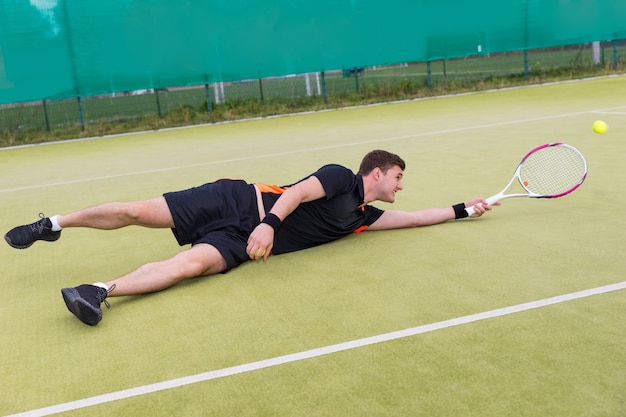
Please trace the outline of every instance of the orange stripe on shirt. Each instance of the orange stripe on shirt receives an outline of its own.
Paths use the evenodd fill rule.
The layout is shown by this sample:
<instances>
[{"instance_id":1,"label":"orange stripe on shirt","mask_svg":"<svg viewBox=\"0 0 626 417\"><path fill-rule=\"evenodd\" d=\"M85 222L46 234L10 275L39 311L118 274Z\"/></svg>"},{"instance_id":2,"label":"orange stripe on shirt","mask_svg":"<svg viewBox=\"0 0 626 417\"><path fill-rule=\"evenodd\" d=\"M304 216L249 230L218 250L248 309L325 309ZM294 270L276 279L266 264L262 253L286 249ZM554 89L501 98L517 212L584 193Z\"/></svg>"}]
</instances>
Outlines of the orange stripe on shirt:
<instances>
[{"instance_id":1,"label":"orange stripe on shirt","mask_svg":"<svg viewBox=\"0 0 626 417\"><path fill-rule=\"evenodd\" d=\"M364 225L360 227L355 230L354 229L354 233L360 233L365 230L369 227L368 225Z\"/></svg>"},{"instance_id":2,"label":"orange stripe on shirt","mask_svg":"<svg viewBox=\"0 0 626 417\"><path fill-rule=\"evenodd\" d=\"M262 184L255 183L255 184L262 193L268 193L281 194L289 187L281 187L276 185Z\"/></svg>"}]
</instances>

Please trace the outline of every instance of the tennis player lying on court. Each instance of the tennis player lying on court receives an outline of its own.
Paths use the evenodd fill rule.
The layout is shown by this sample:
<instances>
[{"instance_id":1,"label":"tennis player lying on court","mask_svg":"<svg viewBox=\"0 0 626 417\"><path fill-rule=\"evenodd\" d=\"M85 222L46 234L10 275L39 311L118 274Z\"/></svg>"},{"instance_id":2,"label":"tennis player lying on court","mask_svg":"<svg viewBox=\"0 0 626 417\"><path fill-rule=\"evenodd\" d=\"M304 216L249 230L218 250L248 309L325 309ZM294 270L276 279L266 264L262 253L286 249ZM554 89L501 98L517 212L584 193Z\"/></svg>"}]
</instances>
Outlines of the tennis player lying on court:
<instances>
[{"instance_id":1,"label":"tennis player lying on court","mask_svg":"<svg viewBox=\"0 0 626 417\"><path fill-rule=\"evenodd\" d=\"M163 290L185 279L225 272L249 260L267 259L270 254L281 254L313 247L365 230L381 230L431 225L469 216L465 207L474 207L475 213L470 217L479 217L491 208L484 199L478 198L449 207L427 209L410 212L395 210L381 210L370 205L372 201L394 202L396 192L403 189L402 182L405 163L399 156L382 150L375 150L364 156L357 174L340 165L327 165L293 185L281 187L247 183L241 180L220 180L183 191L166 193L160 197L143 201L106 203L69 214L45 217L34 223L13 228L4 236L7 243L16 249L26 249L38 240L57 241L63 228L80 227L109 230L135 225L153 228L170 228L181 246L191 244L189 248L169 259L146 264L128 274L104 283L86 284L61 290L67 308L84 323L95 326L102 318L101 303L109 296L135 295Z\"/></svg>"}]
</instances>

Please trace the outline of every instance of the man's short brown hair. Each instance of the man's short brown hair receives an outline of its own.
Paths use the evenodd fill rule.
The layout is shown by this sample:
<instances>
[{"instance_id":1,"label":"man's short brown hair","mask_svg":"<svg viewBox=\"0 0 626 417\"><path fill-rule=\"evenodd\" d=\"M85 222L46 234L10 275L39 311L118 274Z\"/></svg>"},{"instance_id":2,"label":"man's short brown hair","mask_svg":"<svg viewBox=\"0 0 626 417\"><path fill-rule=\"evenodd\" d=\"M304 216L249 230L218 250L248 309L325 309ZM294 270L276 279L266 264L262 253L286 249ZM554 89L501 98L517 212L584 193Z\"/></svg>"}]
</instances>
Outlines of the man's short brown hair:
<instances>
[{"instance_id":1,"label":"man's short brown hair","mask_svg":"<svg viewBox=\"0 0 626 417\"><path fill-rule=\"evenodd\" d=\"M383 150L374 150L365 155L360 165L358 173L363 176L367 175L373 171L377 166L384 174L389 169L395 166L400 167L404 172L405 168L405 163L403 159L397 155Z\"/></svg>"}]
</instances>

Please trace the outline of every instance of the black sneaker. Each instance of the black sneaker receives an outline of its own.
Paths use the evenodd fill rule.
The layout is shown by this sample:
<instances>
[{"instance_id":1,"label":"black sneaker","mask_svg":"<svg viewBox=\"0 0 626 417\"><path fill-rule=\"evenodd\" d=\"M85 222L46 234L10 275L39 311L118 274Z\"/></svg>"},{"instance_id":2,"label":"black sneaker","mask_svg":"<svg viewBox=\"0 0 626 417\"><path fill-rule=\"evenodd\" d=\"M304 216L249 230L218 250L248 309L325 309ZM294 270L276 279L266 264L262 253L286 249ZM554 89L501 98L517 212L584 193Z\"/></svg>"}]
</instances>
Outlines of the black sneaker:
<instances>
[{"instance_id":1,"label":"black sneaker","mask_svg":"<svg viewBox=\"0 0 626 417\"><path fill-rule=\"evenodd\" d=\"M61 290L63 298L69 311L86 324L93 326L99 323L102 318L102 311L100 307L100 303L104 302L108 309L110 307L109 303L105 300L108 295L115 287L114 284L108 291L100 286L84 284L74 288L64 288Z\"/></svg>"},{"instance_id":2,"label":"black sneaker","mask_svg":"<svg viewBox=\"0 0 626 417\"><path fill-rule=\"evenodd\" d=\"M12 247L18 249L24 249L30 247L36 240L42 240L51 242L59 239L62 231L51 231L52 224L49 218L45 217L43 213L39 214L41 220L28 225L24 225L16 227L6 233L4 237L7 243Z\"/></svg>"}]
</instances>

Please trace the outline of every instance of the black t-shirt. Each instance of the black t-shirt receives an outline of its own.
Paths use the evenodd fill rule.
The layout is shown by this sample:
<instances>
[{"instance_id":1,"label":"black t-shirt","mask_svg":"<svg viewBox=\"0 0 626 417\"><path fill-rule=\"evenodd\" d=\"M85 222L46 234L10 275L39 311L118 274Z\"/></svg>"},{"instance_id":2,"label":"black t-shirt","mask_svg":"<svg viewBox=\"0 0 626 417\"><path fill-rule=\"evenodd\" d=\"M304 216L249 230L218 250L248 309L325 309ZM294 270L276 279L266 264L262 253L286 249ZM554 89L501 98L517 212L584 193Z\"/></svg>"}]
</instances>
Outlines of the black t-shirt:
<instances>
[{"instance_id":1,"label":"black t-shirt","mask_svg":"<svg viewBox=\"0 0 626 417\"><path fill-rule=\"evenodd\" d=\"M300 204L282 223L276 233L273 250L274 254L291 252L316 246L333 241L355 232L359 232L374 223L383 214L383 210L369 205L362 206L364 201L363 179L359 174L355 174L349 169L339 165L332 164L324 166L311 175L319 179L326 193L326 198ZM263 200L267 213L281 194L263 192Z\"/></svg>"}]
</instances>

